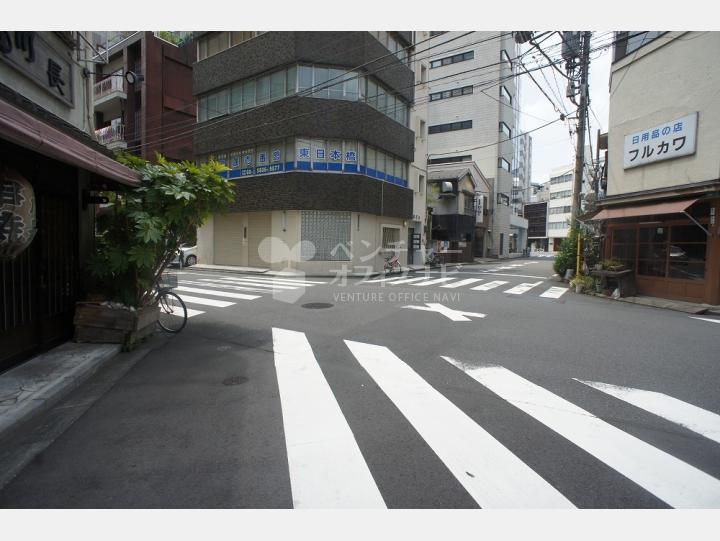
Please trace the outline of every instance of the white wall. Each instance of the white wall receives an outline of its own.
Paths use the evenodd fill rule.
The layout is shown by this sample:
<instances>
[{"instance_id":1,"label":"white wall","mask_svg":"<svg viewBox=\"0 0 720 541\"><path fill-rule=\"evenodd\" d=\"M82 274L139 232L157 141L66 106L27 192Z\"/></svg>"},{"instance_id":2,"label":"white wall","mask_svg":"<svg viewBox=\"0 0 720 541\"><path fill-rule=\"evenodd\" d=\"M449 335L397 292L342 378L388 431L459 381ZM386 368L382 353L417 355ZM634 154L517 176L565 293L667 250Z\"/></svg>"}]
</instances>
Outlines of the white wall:
<instances>
[{"instance_id":1,"label":"white wall","mask_svg":"<svg viewBox=\"0 0 720 541\"><path fill-rule=\"evenodd\" d=\"M611 67L609 130L608 196L717 179L720 173L720 101L717 96L720 85L720 65L717 58L720 47L720 32L668 32L651 43L615 63ZM697 152L693 155L623 170L623 148L625 135L670 121L695 111L699 112L697 135Z\"/></svg>"}]
</instances>

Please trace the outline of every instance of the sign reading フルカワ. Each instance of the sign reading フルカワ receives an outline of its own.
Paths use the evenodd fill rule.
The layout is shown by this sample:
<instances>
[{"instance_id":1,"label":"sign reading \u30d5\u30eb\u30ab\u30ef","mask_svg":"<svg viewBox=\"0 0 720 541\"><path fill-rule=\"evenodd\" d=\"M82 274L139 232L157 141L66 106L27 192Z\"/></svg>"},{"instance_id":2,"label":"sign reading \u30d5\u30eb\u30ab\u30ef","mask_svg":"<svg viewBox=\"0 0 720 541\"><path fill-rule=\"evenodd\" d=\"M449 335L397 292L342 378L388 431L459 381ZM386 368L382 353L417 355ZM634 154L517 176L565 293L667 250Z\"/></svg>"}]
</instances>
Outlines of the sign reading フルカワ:
<instances>
[{"instance_id":1,"label":"sign reading \u30d5\u30eb\u30ab\u30ef","mask_svg":"<svg viewBox=\"0 0 720 541\"><path fill-rule=\"evenodd\" d=\"M626 135L624 141L624 168L627 169L650 163L694 154L696 149L696 138L698 113L695 112L680 118L634 133Z\"/></svg>"}]
</instances>

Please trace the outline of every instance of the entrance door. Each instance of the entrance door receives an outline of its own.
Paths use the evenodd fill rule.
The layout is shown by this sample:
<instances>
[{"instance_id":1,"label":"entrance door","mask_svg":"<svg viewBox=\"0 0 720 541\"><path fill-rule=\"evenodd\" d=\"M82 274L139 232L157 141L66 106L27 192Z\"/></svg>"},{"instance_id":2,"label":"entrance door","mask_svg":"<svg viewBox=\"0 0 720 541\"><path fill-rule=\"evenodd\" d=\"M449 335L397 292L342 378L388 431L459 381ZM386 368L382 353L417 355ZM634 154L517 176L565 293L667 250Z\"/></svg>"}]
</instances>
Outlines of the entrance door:
<instances>
[{"instance_id":1,"label":"entrance door","mask_svg":"<svg viewBox=\"0 0 720 541\"><path fill-rule=\"evenodd\" d=\"M76 202L72 195L44 193L40 190L36 190L38 232L29 248L14 260L0 263L0 270L2 306L0 313L0 372L43 347L48 347L72 337L74 305L77 296L78 250L77 213Z\"/></svg>"},{"instance_id":2,"label":"entrance door","mask_svg":"<svg viewBox=\"0 0 720 541\"><path fill-rule=\"evenodd\" d=\"M252 212L248 214L248 266L253 267L269 267L271 262L261 259L259 252L259 245L266 237L270 237L272 233L271 216L271 212Z\"/></svg>"},{"instance_id":3,"label":"entrance door","mask_svg":"<svg viewBox=\"0 0 720 541\"><path fill-rule=\"evenodd\" d=\"M414 242L414 228L408 228L407 253L407 265L414 264L415 243Z\"/></svg>"}]
</instances>

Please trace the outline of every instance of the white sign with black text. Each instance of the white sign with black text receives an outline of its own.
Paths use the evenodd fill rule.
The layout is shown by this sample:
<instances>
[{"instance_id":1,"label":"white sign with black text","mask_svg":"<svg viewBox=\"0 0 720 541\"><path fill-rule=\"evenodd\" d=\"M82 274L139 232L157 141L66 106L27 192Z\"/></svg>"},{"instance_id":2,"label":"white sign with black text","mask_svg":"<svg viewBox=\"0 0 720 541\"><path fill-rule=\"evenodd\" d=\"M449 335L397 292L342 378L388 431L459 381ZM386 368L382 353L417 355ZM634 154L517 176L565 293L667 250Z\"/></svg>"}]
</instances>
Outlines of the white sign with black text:
<instances>
[{"instance_id":1,"label":"white sign with black text","mask_svg":"<svg viewBox=\"0 0 720 541\"><path fill-rule=\"evenodd\" d=\"M626 135L624 141L624 169L631 168L655 162L679 157L694 154L696 149L696 140L698 113L695 112L680 118L634 133Z\"/></svg>"}]
</instances>

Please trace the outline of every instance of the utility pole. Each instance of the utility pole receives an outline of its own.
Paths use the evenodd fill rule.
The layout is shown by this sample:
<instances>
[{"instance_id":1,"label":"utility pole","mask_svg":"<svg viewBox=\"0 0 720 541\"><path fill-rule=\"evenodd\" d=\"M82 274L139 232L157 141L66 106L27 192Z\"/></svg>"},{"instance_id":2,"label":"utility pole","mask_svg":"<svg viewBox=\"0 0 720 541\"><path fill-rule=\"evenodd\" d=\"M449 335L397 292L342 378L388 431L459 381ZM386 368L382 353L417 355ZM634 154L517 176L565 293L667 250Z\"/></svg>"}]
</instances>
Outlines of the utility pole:
<instances>
[{"instance_id":1,"label":"utility pole","mask_svg":"<svg viewBox=\"0 0 720 541\"><path fill-rule=\"evenodd\" d=\"M580 101L578 107L578 122L574 179L572 196L571 217L571 228L576 227L576 219L580 211L580 205L582 186L584 167L584 154L586 122L588 102L588 79L591 31L587 31L583 33L580 72L581 77L580 84Z\"/></svg>"}]
</instances>

